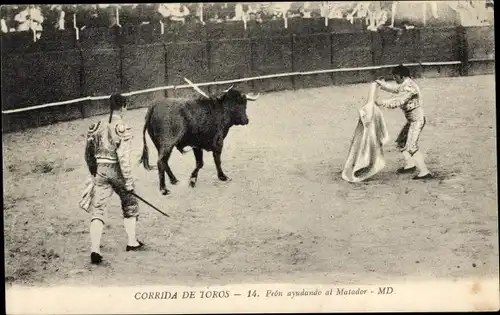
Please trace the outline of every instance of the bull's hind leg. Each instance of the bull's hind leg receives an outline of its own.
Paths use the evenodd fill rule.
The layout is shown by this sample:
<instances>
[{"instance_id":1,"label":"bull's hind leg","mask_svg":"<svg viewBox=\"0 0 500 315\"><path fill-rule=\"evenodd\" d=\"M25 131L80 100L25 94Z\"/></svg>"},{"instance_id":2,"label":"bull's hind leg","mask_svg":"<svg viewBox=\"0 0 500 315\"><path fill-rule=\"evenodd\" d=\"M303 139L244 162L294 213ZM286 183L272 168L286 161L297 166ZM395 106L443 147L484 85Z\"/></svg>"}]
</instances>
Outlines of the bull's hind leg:
<instances>
[{"instance_id":1,"label":"bull's hind leg","mask_svg":"<svg viewBox=\"0 0 500 315\"><path fill-rule=\"evenodd\" d=\"M169 190L166 188L165 177L165 172L166 168L165 165L164 160L161 156L158 160L157 165L158 169L160 192L164 195L165 195L169 194Z\"/></svg>"},{"instance_id":2,"label":"bull's hind leg","mask_svg":"<svg viewBox=\"0 0 500 315\"><path fill-rule=\"evenodd\" d=\"M170 182L172 185L176 185L179 182L177 178L176 178L168 164L168 157L165 163L166 163L166 170L167 174L169 177Z\"/></svg>"},{"instance_id":3,"label":"bull's hind leg","mask_svg":"<svg viewBox=\"0 0 500 315\"><path fill-rule=\"evenodd\" d=\"M163 195L167 195L171 192L166 188L165 177L165 172L169 176L170 182L175 185L178 181L171 170L168 164L168 161L170 157L173 147L169 147L169 148L162 152L161 157L158 161L158 170L160 181L160 190Z\"/></svg>"},{"instance_id":4,"label":"bull's hind leg","mask_svg":"<svg viewBox=\"0 0 500 315\"><path fill-rule=\"evenodd\" d=\"M165 165L165 170L169 178L170 182L172 185L176 185L179 181L178 180L173 173L168 163L170 157L173 149L173 147L167 150L163 156L163 160Z\"/></svg>"},{"instance_id":5,"label":"bull's hind leg","mask_svg":"<svg viewBox=\"0 0 500 315\"><path fill-rule=\"evenodd\" d=\"M193 147L193 150L196 161L196 167L193 171L191 175L190 181L190 185L191 187L195 187L197 181L198 175L199 170L204 167L203 157L203 153L202 149Z\"/></svg>"}]
</instances>

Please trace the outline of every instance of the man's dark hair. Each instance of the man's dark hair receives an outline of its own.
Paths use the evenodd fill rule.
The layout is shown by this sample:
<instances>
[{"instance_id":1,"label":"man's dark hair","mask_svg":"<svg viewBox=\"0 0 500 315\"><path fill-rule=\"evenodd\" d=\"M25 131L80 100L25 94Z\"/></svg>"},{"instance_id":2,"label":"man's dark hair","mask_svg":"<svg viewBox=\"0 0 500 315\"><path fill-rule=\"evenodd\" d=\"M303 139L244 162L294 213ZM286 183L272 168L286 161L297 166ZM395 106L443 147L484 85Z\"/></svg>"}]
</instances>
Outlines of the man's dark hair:
<instances>
[{"instance_id":1,"label":"man's dark hair","mask_svg":"<svg viewBox=\"0 0 500 315\"><path fill-rule=\"evenodd\" d=\"M401 65L399 65L394 68L393 67L392 74L395 75L399 75L402 77L410 77L410 71L408 67Z\"/></svg>"},{"instance_id":2,"label":"man's dark hair","mask_svg":"<svg viewBox=\"0 0 500 315\"><path fill-rule=\"evenodd\" d=\"M123 95L119 94L113 94L112 96L111 94L109 106L110 106L110 112L109 121L111 124L111 116L112 118L113 111L118 110L126 106L126 99Z\"/></svg>"}]
</instances>

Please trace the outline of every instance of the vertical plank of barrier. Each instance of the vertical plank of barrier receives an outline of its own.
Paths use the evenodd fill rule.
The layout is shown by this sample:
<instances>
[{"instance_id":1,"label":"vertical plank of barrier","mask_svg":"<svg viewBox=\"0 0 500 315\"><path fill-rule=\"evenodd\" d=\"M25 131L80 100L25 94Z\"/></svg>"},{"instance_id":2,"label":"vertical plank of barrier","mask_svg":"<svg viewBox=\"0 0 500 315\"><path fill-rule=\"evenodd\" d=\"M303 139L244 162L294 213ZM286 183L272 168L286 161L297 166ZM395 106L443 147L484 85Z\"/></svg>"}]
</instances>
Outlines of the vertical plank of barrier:
<instances>
[{"instance_id":1,"label":"vertical plank of barrier","mask_svg":"<svg viewBox=\"0 0 500 315\"><path fill-rule=\"evenodd\" d=\"M380 36L378 32L371 32L370 37L370 46L371 60L371 64L372 66L376 66L377 65L376 54L376 46L375 48L377 38L375 37L378 35ZM373 81L374 80L376 80L379 75L376 69L375 69L371 71Z\"/></svg>"},{"instance_id":2,"label":"vertical plank of barrier","mask_svg":"<svg viewBox=\"0 0 500 315\"><path fill-rule=\"evenodd\" d=\"M211 63L211 42L209 36L210 33L208 32L205 33L206 39L205 37L206 47L206 54L207 58L206 59L207 65L207 69L208 77L211 79L208 81L213 81L212 67ZM213 87L210 85L207 86L207 91L209 95L212 94Z\"/></svg>"},{"instance_id":3,"label":"vertical plank of barrier","mask_svg":"<svg viewBox=\"0 0 500 315\"><path fill-rule=\"evenodd\" d=\"M382 44L383 46L382 37L380 31L376 32L370 32L370 47L371 61L371 65L374 66L381 65L382 63L382 53L383 49ZM377 78L381 76L381 71L377 69L374 69L372 73L373 73L373 79L379 79ZM384 73L383 70L382 73Z\"/></svg>"},{"instance_id":4,"label":"vertical plank of barrier","mask_svg":"<svg viewBox=\"0 0 500 315\"><path fill-rule=\"evenodd\" d=\"M460 76L468 76L469 72L469 68L468 41L467 32L465 26L459 25L456 29L457 40L456 41L458 53L458 58L461 62L459 70Z\"/></svg>"},{"instance_id":5,"label":"vertical plank of barrier","mask_svg":"<svg viewBox=\"0 0 500 315\"><path fill-rule=\"evenodd\" d=\"M334 55L335 57L334 48L334 37L335 33L331 32L330 33L330 68L333 68L334 66ZM330 77L332 85L334 85L336 81L335 80L335 75L332 71L332 73L330 73Z\"/></svg>"},{"instance_id":6,"label":"vertical plank of barrier","mask_svg":"<svg viewBox=\"0 0 500 315\"><path fill-rule=\"evenodd\" d=\"M416 67L416 72L415 77L418 78L422 78L423 76L424 70L422 65L421 62L423 62L422 49L417 49L418 54L416 62L420 63L418 64L420 65ZM415 47L422 47L421 38L421 29L416 29L415 32L416 40Z\"/></svg>"},{"instance_id":7,"label":"vertical plank of barrier","mask_svg":"<svg viewBox=\"0 0 500 315\"><path fill-rule=\"evenodd\" d=\"M291 36L291 60L292 72L296 72L295 57L295 53L296 35L294 32ZM296 90L296 78L295 76L291 76L292 84L293 89Z\"/></svg>"},{"instance_id":8,"label":"vertical plank of barrier","mask_svg":"<svg viewBox=\"0 0 500 315\"><path fill-rule=\"evenodd\" d=\"M74 43L73 47L78 50L79 65L78 77L79 75L79 98L84 97L85 92L84 89L84 65L83 50L81 46L80 38L79 33L79 29L76 22L76 12L73 15L73 30L75 34ZM81 102L78 104L81 117L79 118L85 118L85 102Z\"/></svg>"},{"instance_id":9,"label":"vertical plank of barrier","mask_svg":"<svg viewBox=\"0 0 500 315\"><path fill-rule=\"evenodd\" d=\"M163 45L164 59L164 85L167 86L168 86L168 54L167 43L163 42L162 45ZM168 92L169 94L168 90L164 90L164 96L166 99L169 95Z\"/></svg>"},{"instance_id":10,"label":"vertical plank of barrier","mask_svg":"<svg viewBox=\"0 0 500 315\"><path fill-rule=\"evenodd\" d=\"M120 88L120 93L124 92L124 72L123 68L124 58L124 48L121 27L115 26L115 45L116 45L118 49L119 61L119 72Z\"/></svg>"},{"instance_id":11,"label":"vertical plank of barrier","mask_svg":"<svg viewBox=\"0 0 500 315\"><path fill-rule=\"evenodd\" d=\"M252 38L253 37L248 37L249 43L249 49L250 63L250 67L249 71L250 73L250 77L257 75L255 72L254 52L254 42ZM255 80L251 80L251 85L252 91L255 91L256 87L256 83Z\"/></svg>"},{"instance_id":12,"label":"vertical plank of barrier","mask_svg":"<svg viewBox=\"0 0 500 315\"><path fill-rule=\"evenodd\" d=\"M78 49L79 63L79 74L78 72L79 78L79 97L81 98L86 96L87 92L86 93L85 72L85 62L83 49L82 40L79 33L79 29L76 23L76 13L73 17L74 24L75 38L75 43L74 47ZM81 119L87 118L86 111L86 106L89 101L82 101L79 105L79 109L81 113Z\"/></svg>"},{"instance_id":13,"label":"vertical plank of barrier","mask_svg":"<svg viewBox=\"0 0 500 315\"><path fill-rule=\"evenodd\" d=\"M85 68L83 52L83 48L82 48L80 43L76 43L79 50L80 67L79 68L79 82L80 98L86 96L85 87ZM88 102L80 102L80 110L82 118L86 118L85 109L85 104Z\"/></svg>"}]
</instances>

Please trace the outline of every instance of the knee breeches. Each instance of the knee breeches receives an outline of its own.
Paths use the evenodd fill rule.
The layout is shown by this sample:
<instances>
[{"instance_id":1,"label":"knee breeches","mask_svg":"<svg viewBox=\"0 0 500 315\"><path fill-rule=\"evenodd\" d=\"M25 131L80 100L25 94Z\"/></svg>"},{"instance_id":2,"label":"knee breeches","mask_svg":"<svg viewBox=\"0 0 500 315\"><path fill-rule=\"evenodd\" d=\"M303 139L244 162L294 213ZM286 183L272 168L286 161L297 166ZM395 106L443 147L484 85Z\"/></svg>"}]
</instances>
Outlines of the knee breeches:
<instances>
[{"instance_id":1,"label":"knee breeches","mask_svg":"<svg viewBox=\"0 0 500 315\"><path fill-rule=\"evenodd\" d=\"M407 151L412 155L418 151L419 147L418 143L420 135L426 123L425 117L412 121L408 121L406 125L402 129L396 141L398 148L402 151Z\"/></svg>"},{"instance_id":2,"label":"knee breeches","mask_svg":"<svg viewBox=\"0 0 500 315\"><path fill-rule=\"evenodd\" d=\"M99 164L96 176L95 185L95 194L91 204L92 208L92 220L98 219L104 222L107 216L107 204L114 191L119 196L121 203L122 214L124 218L138 217L139 213L139 209L136 197L125 189L125 180L121 173L119 164Z\"/></svg>"}]
</instances>

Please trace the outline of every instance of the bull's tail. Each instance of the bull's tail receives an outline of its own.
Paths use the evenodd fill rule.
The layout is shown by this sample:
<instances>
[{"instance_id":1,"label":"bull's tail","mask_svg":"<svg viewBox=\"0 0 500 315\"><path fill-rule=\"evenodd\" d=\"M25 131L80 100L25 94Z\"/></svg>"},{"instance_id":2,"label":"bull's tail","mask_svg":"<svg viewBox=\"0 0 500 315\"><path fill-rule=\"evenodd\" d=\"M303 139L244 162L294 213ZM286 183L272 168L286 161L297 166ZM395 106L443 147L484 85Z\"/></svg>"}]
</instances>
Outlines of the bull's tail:
<instances>
[{"instance_id":1,"label":"bull's tail","mask_svg":"<svg viewBox=\"0 0 500 315\"><path fill-rule=\"evenodd\" d=\"M153 108L154 107L150 107L146 113L145 122L143 130L143 151L139 163L142 163L145 169L147 170L151 170L154 169L150 166L149 161L149 155L148 148L146 140L146 130L150 123L150 119Z\"/></svg>"}]
</instances>

